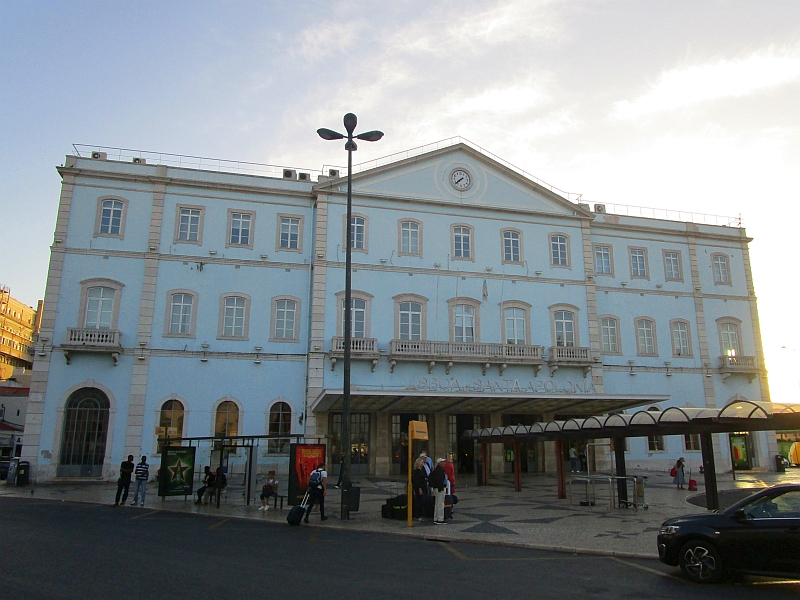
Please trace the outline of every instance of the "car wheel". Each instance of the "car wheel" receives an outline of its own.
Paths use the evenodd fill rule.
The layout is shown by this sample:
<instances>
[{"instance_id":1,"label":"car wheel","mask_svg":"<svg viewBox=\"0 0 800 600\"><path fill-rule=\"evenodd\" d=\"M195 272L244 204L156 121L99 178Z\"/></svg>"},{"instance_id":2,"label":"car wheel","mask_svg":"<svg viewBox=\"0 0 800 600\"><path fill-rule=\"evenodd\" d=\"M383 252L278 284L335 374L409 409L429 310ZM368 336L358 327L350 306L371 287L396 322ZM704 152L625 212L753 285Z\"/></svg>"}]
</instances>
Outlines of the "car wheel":
<instances>
[{"instance_id":1,"label":"car wheel","mask_svg":"<svg viewBox=\"0 0 800 600\"><path fill-rule=\"evenodd\" d=\"M697 583L715 583L723 576L723 567L721 558L715 547L710 543L700 540L694 540L685 544L681 549L679 555L679 565L684 574Z\"/></svg>"}]
</instances>

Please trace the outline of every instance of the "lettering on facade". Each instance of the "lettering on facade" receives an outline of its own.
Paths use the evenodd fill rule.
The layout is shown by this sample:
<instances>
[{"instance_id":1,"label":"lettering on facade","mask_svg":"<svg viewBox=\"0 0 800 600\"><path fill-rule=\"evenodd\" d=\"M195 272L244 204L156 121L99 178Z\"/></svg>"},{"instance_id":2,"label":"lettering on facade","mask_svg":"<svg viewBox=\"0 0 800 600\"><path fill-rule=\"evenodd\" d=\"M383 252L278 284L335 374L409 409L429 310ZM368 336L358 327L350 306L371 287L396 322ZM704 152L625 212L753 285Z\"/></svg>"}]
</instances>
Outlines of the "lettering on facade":
<instances>
[{"instance_id":1,"label":"lettering on facade","mask_svg":"<svg viewBox=\"0 0 800 600\"><path fill-rule=\"evenodd\" d=\"M406 389L417 391L459 393L528 394L596 394L593 384L589 381L580 381L533 380L501 379L477 378L471 381L463 380L453 377L417 377Z\"/></svg>"}]
</instances>

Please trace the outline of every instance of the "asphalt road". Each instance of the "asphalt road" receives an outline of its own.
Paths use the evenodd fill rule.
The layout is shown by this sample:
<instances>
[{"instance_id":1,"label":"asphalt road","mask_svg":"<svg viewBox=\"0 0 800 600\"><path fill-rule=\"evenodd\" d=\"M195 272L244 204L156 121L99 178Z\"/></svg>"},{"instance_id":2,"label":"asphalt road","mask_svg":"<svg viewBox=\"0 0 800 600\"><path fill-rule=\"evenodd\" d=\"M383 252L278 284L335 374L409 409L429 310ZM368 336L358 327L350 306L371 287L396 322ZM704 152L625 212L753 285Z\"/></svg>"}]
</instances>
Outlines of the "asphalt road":
<instances>
[{"instance_id":1,"label":"asphalt road","mask_svg":"<svg viewBox=\"0 0 800 600\"><path fill-rule=\"evenodd\" d=\"M0 599L109 599L192 598L233 600L279 598L532 598L649 598L800 599L800 583L763 579L709 586L694 585L681 577L678 571L653 560L620 559L471 544L417 540L394 535L370 534L304 526L300 527L246 520L47 500L0 498L0 528L3 544L0 578Z\"/></svg>"}]
</instances>

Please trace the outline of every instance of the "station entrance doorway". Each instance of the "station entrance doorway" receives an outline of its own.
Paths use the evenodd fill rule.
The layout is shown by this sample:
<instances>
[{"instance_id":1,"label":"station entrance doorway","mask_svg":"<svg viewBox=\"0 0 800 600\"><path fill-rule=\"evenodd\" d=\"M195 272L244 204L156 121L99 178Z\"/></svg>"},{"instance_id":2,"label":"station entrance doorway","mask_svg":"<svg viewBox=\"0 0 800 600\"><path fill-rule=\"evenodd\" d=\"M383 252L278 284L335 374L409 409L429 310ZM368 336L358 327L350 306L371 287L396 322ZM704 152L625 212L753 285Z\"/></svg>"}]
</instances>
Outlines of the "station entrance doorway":
<instances>
[{"instance_id":1,"label":"station entrance doorway","mask_svg":"<svg viewBox=\"0 0 800 600\"><path fill-rule=\"evenodd\" d=\"M391 456L392 460L391 471L392 475L405 475L408 471L408 429L410 421L419 421L428 422L428 414L414 413L391 414ZM428 450L428 441L417 441L414 445L412 457L415 459L422 450ZM435 460L436 457L430 457Z\"/></svg>"},{"instance_id":2,"label":"station entrance doorway","mask_svg":"<svg viewBox=\"0 0 800 600\"><path fill-rule=\"evenodd\" d=\"M457 473L476 473L479 456L479 444L475 441L462 438L464 431L482 428L482 416L471 414L456 414L448 416L449 452Z\"/></svg>"},{"instance_id":3,"label":"station entrance doorway","mask_svg":"<svg viewBox=\"0 0 800 600\"><path fill-rule=\"evenodd\" d=\"M504 473L514 473L514 462L520 460L520 468L522 473L529 473L538 472L543 470L543 465L540 465L539 446L540 442L534 441L528 441L519 443L518 457L514 452L514 445L509 443L504 444ZM522 425L529 426L535 424L539 415L530 414L508 415L504 414L502 417L502 426L509 426Z\"/></svg>"}]
</instances>

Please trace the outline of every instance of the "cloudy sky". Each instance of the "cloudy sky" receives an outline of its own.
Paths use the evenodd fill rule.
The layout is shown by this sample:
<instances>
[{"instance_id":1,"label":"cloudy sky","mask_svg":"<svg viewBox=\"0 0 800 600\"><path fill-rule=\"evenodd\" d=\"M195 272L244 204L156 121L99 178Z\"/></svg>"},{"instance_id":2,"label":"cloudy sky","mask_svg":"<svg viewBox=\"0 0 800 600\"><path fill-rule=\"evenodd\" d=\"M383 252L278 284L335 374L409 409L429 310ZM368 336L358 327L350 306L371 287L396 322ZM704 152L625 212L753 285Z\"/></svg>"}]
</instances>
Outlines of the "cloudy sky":
<instances>
[{"instance_id":1,"label":"cloudy sky","mask_svg":"<svg viewBox=\"0 0 800 600\"><path fill-rule=\"evenodd\" d=\"M55 168L76 142L318 169L344 160L339 145L322 142L314 132L320 126L339 128L344 112L356 112L363 129L382 129L387 135L379 144L362 144L357 159L364 161L454 136L464 137L561 189L581 193L585 201L665 208L740 217L753 240L751 251L773 399L800 401L800 319L792 315L800 285L782 266L796 261L795 224L800 147L800 2L792 1L491 1L192 2L144 2L16 3L0 0L0 230L4 233L0 282L10 286L13 295L33 306L43 294L60 184Z\"/></svg>"}]
</instances>

